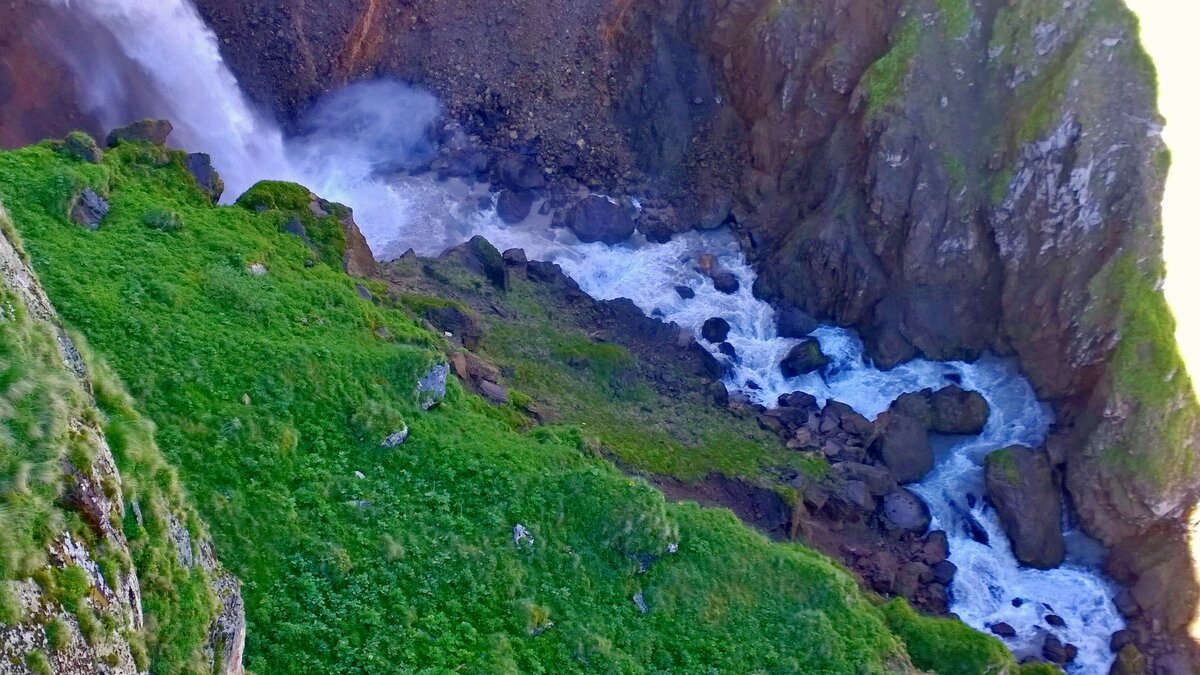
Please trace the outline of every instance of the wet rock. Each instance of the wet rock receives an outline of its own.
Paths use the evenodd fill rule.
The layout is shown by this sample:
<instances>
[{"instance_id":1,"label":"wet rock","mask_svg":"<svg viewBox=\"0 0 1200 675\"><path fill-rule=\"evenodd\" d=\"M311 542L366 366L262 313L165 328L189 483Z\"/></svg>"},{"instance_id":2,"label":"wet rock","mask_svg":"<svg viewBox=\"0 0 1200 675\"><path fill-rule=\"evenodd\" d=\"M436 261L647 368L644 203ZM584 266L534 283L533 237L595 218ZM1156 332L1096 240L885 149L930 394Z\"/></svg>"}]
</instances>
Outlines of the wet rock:
<instances>
[{"instance_id":1,"label":"wet rock","mask_svg":"<svg viewBox=\"0 0 1200 675\"><path fill-rule=\"evenodd\" d=\"M884 496L881 515L885 527L894 531L924 534L928 528L931 521L931 516L928 507L917 495L906 489L900 488Z\"/></svg>"},{"instance_id":2,"label":"wet rock","mask_svg":"<svg viewBox=\"0 0 1200 675\"><path fill-rule=\"evenodd\" d=\"M705 321L702 327L701 334L704 339L714 344L724 342L728 337L731 327L726 319L718 317L714 317Z\"/></svg>"},{"instance_id":3,"label":"wet rock","mask_svg":"<svg viewBox=\"0 0 1200 675\"><path fill-rule=\"evenodd\" d=\"M946 434L976 435L982 432L990 415L989 405L979 392L964 390L956 385L951 385L931 394L930 403L932 412L931 429L937 433Z\"/></svg>"},{"instance_id":4,"label":"wet rock","mask_svg":"<svg viewBox=\"0 0 1200 675\"><path fill-rule=\"evenodd\" d=\"M1123 629L1113 633L1110 639L1110 650L1115 653L1119 653L1126 645L1134 644L1137 638L1136 634L1133 630L1127 629Z\"/></svg>"},{"instance_id":5,"label":"wet rock","mask_svg":"<svg viewBox=\"0 0 1200 675\"><path fill-rule=\"evenodd\" d=\"M927 428L921 419L905 414L894 406L876 421L877 437L871 445L871 452L878 456L891 471L899 483L904 484L920 481L933 467L934 457L928 438Z\"/></svg>"},{"instance_id":6,"label":"wet rock","mask_svg":"<svg viewBox=\"0 0 1200 675\"><path fill-rule=\"evenodd\" d=\"M565 215L565 226L569 229L584 243L600 242L611 245L624 241L634 234L635 222L626 208L603 197L593 195L586 198L567 211Z\"/></svg>"},{"instance_id":7,"label":"wet rock","mask_svg":"<svg viewBox=\"0 0 1200 675\"><path fill-rule=\"evenodd\" d=\"M1011 542L1014 555L1024 564L1043 569L1049 569L1061 563L1065 555L1065 545L1061 529L1062 497L1054 483L1047 453L1016 446L992 452L985 460L985 479L988 497L995 506L1005 531Z\"/></svg>"},{"instance_id":8,"label":"wet rock","mask_svg":"<svg viewBox=\"0 0 1200 675\"><path fill-rule=\"evenodd\" d=\"M99 165L103 159L103 152L92 137L84 132L75 131L68 134L63 142L62 149L63 154L81 161Z\"/></svg>"},{"instance_id":9,"label":"wet rock","mask_svg":"<svg viewBox=\"0 0 1200 675\"><path fill-rule=\"evenodd\" d=\"M786 394L780 395L777 400L777 405L780 407L792 408L815 412L819 410L817 401L815 397L805 392L796 391Z\"/></svg>"},{"instance_id":10,"label":"wet rock","mask_svg":"<svg viewBox=\"0 0 1200 675\"><path fill-rule=\"evenodd\" d=\"M698 357L703 374L715 380L719 380L723 375L725 370L725 366L705 348L697 342L693 341L689 347Z\"/></svg>"},{"instance_id":11,"label":"wet rock","mask_svg":"<svg viewBox=\"0 0 1200 675\"><path fill-rule=\"evenodd\" d=\"M1002 638L1012 638L1016 636L1016 631L1011 625L1005 622L997 622L989 626L989 630L996 635Z\"/></svg>"},{"instance_id":12,"label":"wet rock","mask_svg":"<svg viewBox=\"0 0 1200 675\"><path fill-rule=\"evenodd\" d=\"M1065 621L1059 616L1055 614L1047 614L1044 618L1047 624L1054 627L1065 627L1066 625Z\"/></svg>"},{"instance_id":13,"label":"wet rock","mask_svg":"<svg viewBox=\"0 0 1200 675\"><path fill-rule=\"evenodd\" d=\"M687 286L680 285L675 287L675 290L679 297L686 300L694 298L696 294L694 290Z\"/></svg>"},{"instance_id":14,"label":"wet rock","mask_svg":"<svg viewBox=\"0 0 1200 675\"><path fill-rule=\"evenodd\" d=\"M497 165L498 179L503 186L514 192L522 192L544 188L546 184L546 177L538 165L536 158L527 155L517 154L509 154L500 159Z\"/></svg>"},{"instance_id":15,"label":"wet rock","mask_svg":"<svg viewBox=\"0 0 1200 675\"><path fill-rule=\"evenodd\" d=\"M122 142L148 142L162 147L173 129L172 124L167 120L143 119L136 122L114 129L108 134L106 142L108 147L114 147Z\"/></svg>"},{"instance_id":16,"label":"wet rock","mask_svg":"<svg viewBox=\"0 0 1200 675\"><path fill-rule=\"evenodd\" d=\"M506 188L500 192L497 199L496 209L498 217L504 222L510 224L518 223L526 219L530 214L534 200L533 194L526 192L516 192Z\"/></svg>"},{"instance_id":17,"label":"wet rock","mask_svg":"<svg viewBox=\"0 0 1200 675\"><path fill-rule=\"evenodd\" d=\"M1065 665L1071 662L1076 658L1078 651L1076 646L1068 643L1064 643L1058 638L1051 634L1047 634L1042 650L1042 656L1048 661L1060 665Z\"/></svg>"},{"instance_id":18,"label":"wet rock","mask_svg":"<svg viewBox=\"0 0 1200 675\"><path fill-rule=\"evenodd\" d=\"M417 383L415 394L421 408L426 410L434 406L446 396L446 379L449 373L449 364L437 364L430 369Z\"/></svg>"},{"instance_id":19,"label":"wet rock","mask_svg":"<svg viewBox=\"0 0 1200 675\"><path fill-rule=\"evenodd\" d=\"M205 153L190 153L185 160L185 167L195 180L198 186L209 198L214 205L219 202L224 190L224 183L212 165L210 156Z\"/></svg>"},{"instance_id":20,"label":"wet rock","mask_svg":"<svg viewBox=\"0 0 1200 675\"><path fill-rule=\"evenodd\" d=\"M71 221L90 230L97 230L103 219L107 214L109 210L108 202L97 194L92 188L86 187L75 197L69 210Z\"/></svg>"},{"instance_id":21,"label":"wet rock","mask_svg":"<svg viewBox=\"0 0 1200 675\"><path fill-rule=\"evenodd\" d=\"M953 578L957 571L957 566L946 559L931 566L934 582L944 585L949 585L953 580Z\"/></svg>"},{"instance_id":22,"label":"wet rock","mask_svg":"<svg viewBox=\"0 0 1200 675\"><path fill-rule=\"evenodd\" d=\"M928 533L922 545L922 558L927 564L934 565L943 561L947 560L949 553L948 537L942 529Z\"/></svg>"},{"instance_id":23,"label":"wet rock","mask_svg":"<svg viewBox=\"0 0 1200 675\"><path fill-rule=\"evenodd\" d=\"M698 216L695 229L704 230L709 230L717 228L729 222L733 202L732 197L726 194L711 196L698 210Z\"/></svg>"},{"instance_id":24,"label":"wet rock","mask_svg":"<svg viewBox=\"0 0 1200 675\"><path fill-rule=\"evenodd\" d=\"M737 292L740 287L740 283L732 271L725 270L719 270L712 274L711 279L716 290L725 294L732 294Z\"/></svg>"},{"instance_id":25,"label":"wet rock","mask_svg":"<svg viewBox=\"0 0 1200 675\"><path fill-rule=\"evenodd\" d=\"M1119 652L1109 672L1110 675L1146 675L1149 671L1145 657L1134 644L1126 644ZM1177 672L1184 673L1189 672L1184 669Z\"/></svg>"},{"instance_id":26,"label":"wet rock","mask_svg":"<svg viewBox=\"0 0 1200 675\"><path fill-rule=\"evenodd\" d=\"M409 430L406 424L402 428L390 434L382 441L381 446L385 448L393 448L403 444L407 439L409 435Z\"/></svg>"},{"instance_id":27,"label":"wet rock","mask_svg":"<svg viewBox=\"0 0 1200 675\"><path fill-rule=\"evenodd\" d=\"M778 335L785 338L804 338L810 334L819 327L819 323L808 314L798 309L789 307L779 310L776 314L776 319Z\"/></svg>"},{"instance_id":28,"label":"wet rock","mask_svg":"<svg viewBox=\"0 0 1200 675\"><path fill-rule=\"evenodd\" d=\"M811 338L806 338L792 348L781 362L780 367L783 376L787 378L797 377L823 369L830 363L830 359L822 352L818 341Z\"/></svg>"},{"instance_id":29,"label":"wet rock","mask_svg":"<svg viewBox=\"0 0 1200 675\"><path fill-rule=\"evenodd\" d=\"M728 342L720 342L717 346L719 352L728 357L735 363L737 362L738 358L737 352L733 345Z\"/></svg>"},{"instance_id":30,"label":"wet rock","mask_svg":"<svg viewBox=\"0 0 1200 675\"><path fill-rule=\"evenodd\" d=\"M487 380L480 382L479 387L480 393L490 402L494 404L507 404L509 400L508 390L504 387L493 382Z\"/></svg>"}]
</instances>

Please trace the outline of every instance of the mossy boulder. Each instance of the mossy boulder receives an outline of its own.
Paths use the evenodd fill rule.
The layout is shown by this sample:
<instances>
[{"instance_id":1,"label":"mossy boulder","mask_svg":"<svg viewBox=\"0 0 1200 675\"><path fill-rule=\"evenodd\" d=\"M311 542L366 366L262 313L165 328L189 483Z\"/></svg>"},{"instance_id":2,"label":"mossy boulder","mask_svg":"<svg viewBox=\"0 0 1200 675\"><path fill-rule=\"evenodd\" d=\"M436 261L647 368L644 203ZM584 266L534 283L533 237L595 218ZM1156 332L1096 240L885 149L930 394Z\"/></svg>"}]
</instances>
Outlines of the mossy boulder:
<instances>
[{"instance_id":1,"label":"mossy boulder","mask_svg":"<svg viewBox=\"0 0 1200 675\"><path fill-rule=\"evenodd\" d=\"M82 161L94 164L100 164L103 159L103 152L91 136L81 131L73 131L67 135L62 144L61 149L64 155Z\"/></svg>"},{"instance_id":2,"label":"mossy boulder","mask_svg":"<svg viewBox=\"0 0 1200 675\"><path fill-rule=\"evenodd\" d=\"M800 376L821 370L830 364L830 359L823 353L817 340L811 338L807 338L802 340L790 350L780 364L780 368L783 375L788 378Z\"/></svg>"},{"instance_id":3,"label":"mossy boulder","mask_svg":"<svg viewBox=\"0 0 1200 675\"><path fill-rule=\"evenodd\" d=\"M1003 527L1010 541L1014 555L1021 563L1042 569L1050 569L1060 564L1065 556L1065 544L1061 527L1062 511L1062 496L1054 480L1048 456L1045 452L1017 446L991 452L985 460L985 477L987 496L995 506Z\"/></svg>"},{"instance_id":4,"label":"mossy boulder","mask_svg":"<svg viewBox=\"0 0 1200 675\"><path fill-rule=\"evenodd\" d=\"M106 143L110 148L124 142L148 143L158 146L165 146L168 137L173 130L173 125L167 120L146 118L112 130L107 136Z\"/></svg>"}]
</instances>

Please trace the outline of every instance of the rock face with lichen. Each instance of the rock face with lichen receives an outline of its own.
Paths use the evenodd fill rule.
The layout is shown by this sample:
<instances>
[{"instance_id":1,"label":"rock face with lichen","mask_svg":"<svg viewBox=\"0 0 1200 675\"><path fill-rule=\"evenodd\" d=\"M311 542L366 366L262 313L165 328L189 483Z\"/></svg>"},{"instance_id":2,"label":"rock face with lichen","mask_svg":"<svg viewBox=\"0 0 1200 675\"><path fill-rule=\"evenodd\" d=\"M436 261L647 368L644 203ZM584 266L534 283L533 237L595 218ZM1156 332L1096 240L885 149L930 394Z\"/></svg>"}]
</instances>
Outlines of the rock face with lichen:
<instances>
[{"instance_id":1,"label":"rock face with lichen","mask_svg":"<svg viewBox=\"0 0 1200 675\"><path fill-rule=\"evenodd\" d=\"M178 616L164 615L163 595L173 593L173 584L184 578L203 579L203 597L191 620L201 621L198 643L169 645L217 674L240 675L246 620L238 580L222 568L179 491L125 482L117 457L138 456L137 473L159 461L156 448L129 448L130 438L122 437L120 453L115 456L105 432L106 419L93 393L120 398L113 382L97 378L72 338L60 324L55 311L22 252L9 240L12 226L0 204L0 298L0 332L6 372L18 379L3 393L6 430L21 422L19 408L42 394L55 404L43 410L42 425L50 444L44 447L31 439L4 449L9 457L28 453L30 461L44 448L61 448L24 490L22 509L44 509L42 526L32 532L21 529L26 511L13 508L1 513L0 556L0 673L52 672L68 674L105 672L124 675L145 672L159 648L175 637L158 632L165 628L179 630ZM56 501L40 504L37 494L48 484L60 495ZM16 488L5 484L6 501ZM7 432L0 445L13 441Z\"/></svg>"}]
</instances>

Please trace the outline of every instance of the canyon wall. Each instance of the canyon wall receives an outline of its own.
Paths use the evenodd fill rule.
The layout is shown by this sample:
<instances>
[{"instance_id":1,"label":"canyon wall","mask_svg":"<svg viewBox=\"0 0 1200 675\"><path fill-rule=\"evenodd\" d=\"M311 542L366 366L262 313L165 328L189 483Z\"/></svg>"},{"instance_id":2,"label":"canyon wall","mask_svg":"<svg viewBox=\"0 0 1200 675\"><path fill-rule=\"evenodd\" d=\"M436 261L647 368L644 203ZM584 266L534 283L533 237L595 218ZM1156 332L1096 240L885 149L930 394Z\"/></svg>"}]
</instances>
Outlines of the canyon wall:
<instances>
[{"instance_id":1,"label":"canyon wall","mask_svg":"<svg viewBox=\"0 0 1200 675\"><path fill-rule=\"evenodd\" d=\"M760 273L759 295L862 332L873 358L888 366L918 355L939 359L971 359L986 351L1016 356L1041 395L1054 405L1060 421L1048 446L1084 528L1114 550L1109 570L1128 587L1126 610L1144 633L1182 636L1195 611L1197 592L1181 541L1189 509L1196 502L1198 430L1195 396L1174 344L1171 317L1162 297L1160 201L1169 155L1161 142L1153 68L1138 43L1136 20L1118 0L883 0L867 3L850 0L645 0L516 2L391 0L341 2L198 0L198 7L219 38L225 57L252 98L299 131L307 107L323 93L356 79L391 75L432 89L446 105L446 123L497 151L535 155L552 180L569 180L669 203L666 231L731 223Z\"/></svg>"}]
</instances>

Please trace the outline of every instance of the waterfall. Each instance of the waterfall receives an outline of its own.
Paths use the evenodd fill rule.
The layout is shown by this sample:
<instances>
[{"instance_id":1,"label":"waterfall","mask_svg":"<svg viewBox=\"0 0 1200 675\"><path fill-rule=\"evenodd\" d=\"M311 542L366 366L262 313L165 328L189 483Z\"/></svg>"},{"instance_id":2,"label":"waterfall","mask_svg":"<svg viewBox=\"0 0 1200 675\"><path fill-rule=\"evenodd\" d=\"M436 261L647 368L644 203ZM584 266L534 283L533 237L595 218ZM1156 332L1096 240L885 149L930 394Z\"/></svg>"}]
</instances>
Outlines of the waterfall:
<instances>
[{"instance_id":1,"label":"waterfall","mask_svg":"<svg viewBox=\"0 0 1200 675\"><path fill-rule=\"evenodd\" d=\"M1080 648L1070 673L1105 672L1112 661L1107 639L1124 625L1112 602L1113 589L1098 571L1098 562L1082 537L1070 536L1068 561L1049 572L1019 566L994 511L979 498L968 508L966 495L983 495L982 458L992 450L1015 444L1038 446L1043 442L1053 417L1011 362L987 357L975 363L913 361L883 372L864 357L861 341L850 331L825 326L813 333L833 362L825 373L784 379L778 363L796 341L778 337L772 308L752 295L754 276L730 232L686 233L663 245L636 239L618 246L579 243L568 231L549 228L547 218L535 216L516 226L503 225L492 208L479 208L484 191L464 183L381 177L380 163L420 152L420 135L411 132L437 119L437 104L430 96L395 83L355 86L330 105L304 137L289 140L270 119L256 112L221 59L216 39L187 0L50 0L87 19L89 28L106 32L92 41L77 41L68 56L76 72L82 101L102 120L113 126L143 116L167 117L176 125L173 141L186 148L210 153L234 198L257 180L269 178L298 181L325 197L349 204L376 255L393 258L410 246L428 255L480 233L500 248L523 247L532 258L556 261L590 294L601 299L629 297L645 312L697 332L706 319L720 315L732 325L729 341L740 355L725 383L770 406L780 394L797 390L845 402L872 419L902 393L944 386L952 376L988 399L993 415L981 436L941 443L934 471L915 489L930 505L935 528L946 529L957 573L951 591L952 611L980 631L1001 620L1015 627L1018 637L1005 641L1017 654L1034 653L1045 631ZM721 294L694 266L700 252L712 252L740 279L740 289L733 295ZM964 507L989 532L990 546L975 542L962 525ZM1046 626L1045 614L1061 615L1066 626ZM675 290L680 285L695 290L695 298L684 299ZM353 121L336 111L355 110Z\"/></svg>"}]
</instances>

